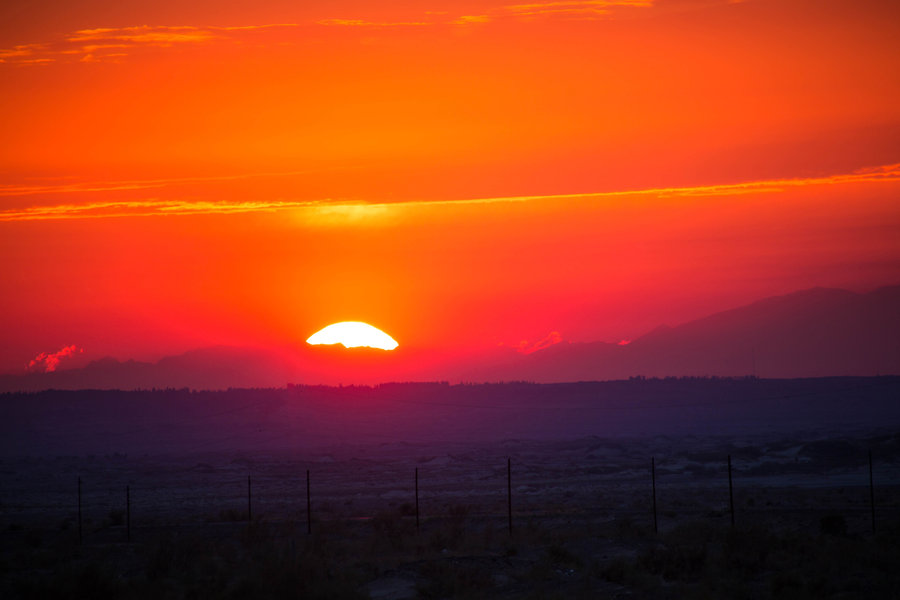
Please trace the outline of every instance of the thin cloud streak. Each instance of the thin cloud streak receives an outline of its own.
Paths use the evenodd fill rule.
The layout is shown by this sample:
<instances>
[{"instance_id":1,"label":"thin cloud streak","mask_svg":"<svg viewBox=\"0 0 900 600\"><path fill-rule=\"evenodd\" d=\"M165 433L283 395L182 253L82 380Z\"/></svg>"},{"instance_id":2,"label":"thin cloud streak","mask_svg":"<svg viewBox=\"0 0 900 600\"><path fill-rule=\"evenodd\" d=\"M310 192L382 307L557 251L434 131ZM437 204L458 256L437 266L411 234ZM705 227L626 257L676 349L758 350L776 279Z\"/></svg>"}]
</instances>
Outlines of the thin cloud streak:
<instances>
[{"instance_id":1,"label":"thin cloud streak","mask_svg":"<svg viewBox=\"0 0 900 600\"><path fill-rule=\"evenodd\" d=\"M487 15L462 15L452 22L456 25L472 25L483 24L487 23L491 21L491 17Z\"/></svg>"},{"instance_id":2,"label":"thin cloud streak","mask_svg":"<svg viewBox=\"0 0 900 600\"><path fill-rule=\"evenodd\" d=\"M218 36L210 29L187 26L134 26L121 28L102 28L82 30L77 31L66 38L70 42L86 42L109 41L129 43L139 45L144 44L148 45L169 46L179 43L208 41Z\"/></svg>"},{"instance_id":3,"label":"thin cloud streak","mask_svg":"<svg viewBox=\"0 0 900 600\"><path fill-rule=\"evenodd\" d=\"M16 59L20 58L31 57L38 53L47 49L46 44L35 43L31 44L18 45L11 48L4 49L0 49L0 62L4 62L7 59Z\"/></svg>"},{"instance_id":4,"label":"thin cloud streak","mask_svg":"<svg viewBox=\"0 0 900 600\"><path fill-rule=\"evenodd\" d=\"M286 177L309 174L311 171L290 171L286 172L258 173L231 175L139 180L129 180L109 182L97 182L50 185L0 185L0 197L7 196L17 196L95 192L120 191L159 188L171 185L201 183L222 182L273 177Z\"/></svg>"},{"instance_id":5,"label":"thin cloud streak","mask_svg":"<svg viewBox=\"0 0 900 600\"><path fill-rule=\"evenodd\" d=\"M672 197L696 197L721 195L725 196L752 193L771 193L783 191L786 189L817 185L827 185L857 183L892 182L900 182L900 163L857 170L852 173L818 177L782 179L702 186L673 187L572 194L509 197L504 200L528 201L550 199L597 199L611 197L643 196L663 198ZM495 202L500 199L490 199Z\"/></svg>"},{"instance_id":6,"label":"thin cloud streak","mask_svg":"<svg viewBox=\"0 0 900 600\"><path fill-rule=\"evenodd\" d=\"M449 206L546 201L589 200L636 197L659 198L679 198L740 195L754 193L774 193L809 186L837 185L844 184L900 182L900 163L858 170L852 173L810 178L783 179L702 186L675 187L569 194L439 200L357 203L327 200L295 201L288 200L264 201L220 202L154 199L40 206L0 211L0 222L20 221L161 216L216 214L220 215L305 209L314 209L331 213L353 213L361 211L381 211L393 208L409 208L419 206Z\"/></svg>"},{"instance_id":7,"label":"thin cloud streak","mask_svg":"<svg viewBox=\"0 0 900 600\"><path fill-rule=\"evenodd\" d=\"M201 44L239 39L239 35L257 31L281 28L296 28L302 25L294 23L268 24L240 26L152 26L146 25L111 28L96 28L77 30L52 43L31 43L0 50L0 63L21 65L62 61L99 62L106 60L117 60L128 55L130 51L152 48L165 49L180 45Z\"/></svg>"},{"instance_id":8,"label":"thin cloud streak","mask_svg":"<svg viewBox=\"0 0 900 600\"><path fill-rule=\"evenodd\" d=\"M125 217L177 216L211 214L223 215L256 212L269 212L318 206L320 202L311 201L231 202L218 202L148 199L144 200L121 201L34 207L15 210L0 211L0 221L68 220Z\"/></svg>"},{"instance_id":9,"label":"thin cloud streak","mask_svg":"<svg viewBox=\"0 0 900 600\"><path fill-rule=\"evenodd\" d=\"M650 7L654 5L654 0L571 0L565 1L538 2L512 5L506 5L509 10L522 10L526 11L547 9L552 10L557 8L590 7L606 8L622 6L633 7Z\"/></svg>"},{"instance_id":10,"label":"thin cloud streak","mask_svg":"<svg viewBox=\"0 0 900 600\"><path fill-rule=\"evenodd\" d=\"M563 16L589 18L608 16L614 9L625 8L653 8L654 0L573 0L571 1L562 1L540 2L509 5L505 6L506 10L515 15L532 17L537 16Z\"/></svg>"},{"instance_id":11,"label":"thin cloud streak","mask_svg":"<svg viewBox=\"0 0 900 600\"><path fill-rule=\"evenodd\" d=\"M403 22L383 22L367 21L362 19L330 18L317 21L318 25L333 26L358 27L376 27L374 28L390 27L423 26L431 25L434 23L413 21Z\"/></svg>"},{"instance_id":12,"label":"thin cloud streak","mask_svg":"<svg viewBox=\"0 0 900 600\"><path fill-rule=\"evenodd\" d=\"M69 33L54 41L16 45L10 48L0 48L0 64L15 65L44 65L57 62L116 62L141 49L167 49L177 46L194 45L240 41L243 34L267 30L311 27L368 29L449 26L477 26L497 21L521 19L530 20L538 17L592 20L614 17L616 12L631 9L665 8L653 0L552 0L546 2L498 3L493 6L486 6L483 13L474 15L440 11L427 11L410 15L409 19L393 21L377 21L352 16L329 18L300 23L275 23L233 26L173 25L138 25L122 27L102 27L82 29ZM733 4L744 0L699 0L698 5Z\"/></svg>"}]
</instances>

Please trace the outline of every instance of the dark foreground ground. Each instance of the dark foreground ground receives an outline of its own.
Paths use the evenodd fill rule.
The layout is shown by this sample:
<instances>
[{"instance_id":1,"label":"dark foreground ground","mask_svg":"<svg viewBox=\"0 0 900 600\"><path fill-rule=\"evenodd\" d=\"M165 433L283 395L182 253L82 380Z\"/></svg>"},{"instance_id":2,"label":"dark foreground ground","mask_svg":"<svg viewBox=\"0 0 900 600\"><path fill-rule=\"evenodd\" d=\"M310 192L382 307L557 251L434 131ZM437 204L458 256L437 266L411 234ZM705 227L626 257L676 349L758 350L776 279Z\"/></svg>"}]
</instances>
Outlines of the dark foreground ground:
<instances>
[{"instance_id":1,"label":"dark foreground ground","mask_svg":"<svg viewBox=\"0 0 900 600\"><path fill-rule=\"evenodd\" d=\"M622 438L586 437L562 441L509 440L495 443L341 445L288 453L221 452L164 456L115 454L87 456L4 457L0 463L0 598L900 598L900 431L887 427L864 430L818 430L790 434L774 432L725 437L685 435ZM658 531L654 531L651 459L655 462ZM310 472L310 513L307 509L306 470ZM729 493L728 456L732 461L733 493ZM418 473L419 528L416 524L416 469ZM81 482L81 528L78 517L78 478ZM869 452L875 504L873 529ZM507 503L512 492L512 532Z\"/></svg>"}]
</instances>

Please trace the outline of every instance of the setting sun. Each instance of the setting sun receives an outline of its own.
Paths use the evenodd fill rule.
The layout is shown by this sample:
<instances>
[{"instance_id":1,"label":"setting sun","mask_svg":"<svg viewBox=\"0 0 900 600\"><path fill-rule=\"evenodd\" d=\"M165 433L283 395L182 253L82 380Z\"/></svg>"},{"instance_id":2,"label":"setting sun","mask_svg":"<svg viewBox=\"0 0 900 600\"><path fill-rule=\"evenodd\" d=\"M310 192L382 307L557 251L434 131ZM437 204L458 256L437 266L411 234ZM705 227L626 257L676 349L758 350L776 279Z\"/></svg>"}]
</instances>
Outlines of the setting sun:
<instances>
[{"instance_id":1,"label":"setting sun","mask_svg":"<svg viewBox=\"0 0 900 600\"><path fill-rule=\"evenodd\" d=\"M377 328L363 322L349 321L336 323L325 327L308 338L307 343L314 345L325 345L342 344L345 348L360 347L368 347L386 350L394 350L399 344L390 336Z\"/></svg>"}]
</instances>

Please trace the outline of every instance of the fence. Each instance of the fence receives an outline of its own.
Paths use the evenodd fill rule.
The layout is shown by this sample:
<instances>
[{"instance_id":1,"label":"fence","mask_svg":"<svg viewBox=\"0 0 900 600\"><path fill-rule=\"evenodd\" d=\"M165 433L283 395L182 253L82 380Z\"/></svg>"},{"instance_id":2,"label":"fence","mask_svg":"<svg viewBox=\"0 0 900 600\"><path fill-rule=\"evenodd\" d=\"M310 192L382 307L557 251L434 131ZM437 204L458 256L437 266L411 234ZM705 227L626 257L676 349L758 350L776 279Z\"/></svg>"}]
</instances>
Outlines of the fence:
<instances>
[{"instance_id":1,"label":"fence","mask_svg":"<svg viewBox=\"0 0 900 600\"><path fill-rule=\"evenodd\" d=\"M389 511L413 520L418 531L423 521L436 521L460 512L484 519L503 520L511 536L515 523L535 519L630 519L658 531L689 519L708 519L731 527L765 522L819 519L858 533L876 532L881 520L895 521L900 513L899 469L894 459L878 462L871 453L822 461L790 460L790 453L742 452L742 457L697 451L643 459L611 452L535 452L520 448L510 456L478 452L418 457L328 459L328 455L307 466L279 457L193 463L182 460L138 459L116 456L90 460L64 458L18 462L11 470L15 477L4 486L0 513L5 529L27 527L57 528L61 533L76 531L79 542L121 533L121 539L132 541L134 527L176 527L191 523L305 520L308 535L317 523L336 520L360 521Z\"/></svg>"}]
</instances>

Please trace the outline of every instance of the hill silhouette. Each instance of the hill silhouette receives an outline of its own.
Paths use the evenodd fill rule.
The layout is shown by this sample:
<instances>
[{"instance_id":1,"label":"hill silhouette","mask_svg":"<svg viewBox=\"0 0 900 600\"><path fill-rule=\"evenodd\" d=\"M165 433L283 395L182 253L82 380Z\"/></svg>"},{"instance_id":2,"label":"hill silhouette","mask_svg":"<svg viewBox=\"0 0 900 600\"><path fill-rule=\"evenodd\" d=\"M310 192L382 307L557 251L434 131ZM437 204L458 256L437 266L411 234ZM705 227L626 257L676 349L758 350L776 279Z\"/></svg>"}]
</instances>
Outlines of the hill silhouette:
<instances>
[{"instance_id":1,"label":"hill silhouette","mask_svg":"<svg viewBox=\"0 0 900 600\"><path fill-rule=\"evenodd\" d=\"M526 380L542 382L620 379L636 375L660 377L671 376L731 376L754 375L780 378L896 374L900 368L900 286L889 286L864 295L838 289L815 288L770 298L673 327L661 326L627 345L603 343L562 343L499 366L473 371L472 380Z\"/></svg>"},{"instance_id":2,"label":"hill silhouette","mask_svg":"<svg viewBox=\"0 0 900 600\"><path fill-rule=\"evenodd\" d=\"M633 376L757 376L769 378L785 378L900 374L900 286L889 286L864 294L837 289L815 288L766 299L672 327L663 325L625 345L601 342L561 343L524 355L511 348L499 348L471 357L448 359L405 347L388 353L380 350L307 347L289 352L219 346L195 350L162 359L155 363L105 358L91 362L84 368L0 376L0 391L36 391L46 389L139 389L162 388L222 389L233 387L281 387L288 383L331 384L353 384L417 380L471 381L476 382L507 381L559 382L626 379Z\"/></svg>"}]
</instances>

